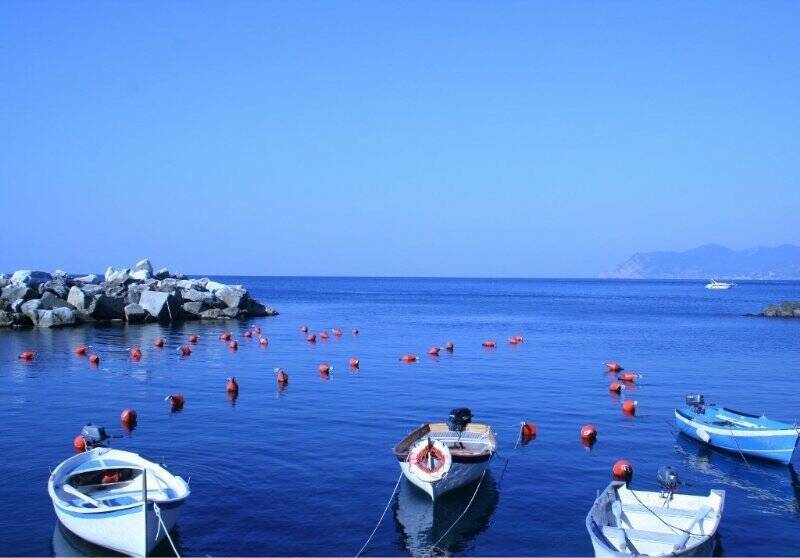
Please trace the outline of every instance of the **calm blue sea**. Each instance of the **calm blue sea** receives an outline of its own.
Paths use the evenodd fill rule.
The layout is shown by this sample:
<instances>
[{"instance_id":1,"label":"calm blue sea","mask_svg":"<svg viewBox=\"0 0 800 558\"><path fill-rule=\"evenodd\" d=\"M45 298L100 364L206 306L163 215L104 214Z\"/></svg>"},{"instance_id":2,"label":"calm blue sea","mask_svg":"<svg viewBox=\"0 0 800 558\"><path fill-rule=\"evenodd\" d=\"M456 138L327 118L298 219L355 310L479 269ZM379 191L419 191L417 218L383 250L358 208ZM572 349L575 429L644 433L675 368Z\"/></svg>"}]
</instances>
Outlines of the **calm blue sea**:
<instances>
[{"instance_id":1,"label":"calm blue sea","mask_svg":"<svg viewBox=\"0 0 800 558\"><path fill-rule=\"evenodd\" d=\"M172 471L191 478L192 493L175 532L182 555L354 555L378 520L400 471L391 447L422 422L445 419L451 408L465 406L499 433L500 452L470 511L440 546L448 553L468 555L588 555L592 550L583 522L597 491L608 483L613 462L622 457L634 462L634 487L655 489L657 468L672 464L685 481L684 492L704 493L715 487L728 491L720 538L722 555L800 555L800 482L793 466L770 465L712 451L674 434L672 411L688 392L702 392L711 401L789 421L800 418L800 321L745 317L770 302L800 299L800 283L742 283L730 291L706 291L701 282L224 277L225 282L244 283L256 297L280 310L280 316L243 322L132 326L114 325L57 331L0 331L0 420L4 453L0 466L0 553L7 555L74 555L96 551L60 532L45 488L49 470L72 453L72 439L86 422L102 423L120 432L119 411L128 406L138 410L139 426L114 445L165 463ZM454 493L433 507L405 481L366 554L401 555L423 552L461 512L473 490ZM636 418L622 416L619 398L609 394L603 361L614 359L644 377L627 395L640 403ZM304 323L317 332L339 326L346 335L309 346L298 329ZM536 422L539 434L534 442L513 450L521 420ZM98 369L72 354L73 346L90 343L103 359ZM587 422L598 426L598 441L590 452L580 443L578 431ZM260 324L271 343L266 349L240 335L251 324ZM173 415L163 398L174 391L185 394L185 411ZM175 351L193 332L201 337L190 358L181 358ZM425 350L451 339L456 352L431 359ZM234 331L241 348L233 353L217 337L224 330ZM241 395L231 402L225 392L227 376L238 377ZM291 379L285 391L276 388L274 367L284 367ZM37 350L38 358L28 365L15 359L22 350ZM421 362L407 366L397 360L406 351L421 355ZM145 354L140 362L130 362L126 348L139 345ZM316 368L324 360L335 367L329 378L321 378ZM353 355L361 360L361 369L353 374L346 364ZM482 349L480 342L490 336L499 342L495 350ZM524 345L508 346L507 337L524 334ZM167 337L167 349L154 349L154 338Z\"/></svg>"}]
</instances>

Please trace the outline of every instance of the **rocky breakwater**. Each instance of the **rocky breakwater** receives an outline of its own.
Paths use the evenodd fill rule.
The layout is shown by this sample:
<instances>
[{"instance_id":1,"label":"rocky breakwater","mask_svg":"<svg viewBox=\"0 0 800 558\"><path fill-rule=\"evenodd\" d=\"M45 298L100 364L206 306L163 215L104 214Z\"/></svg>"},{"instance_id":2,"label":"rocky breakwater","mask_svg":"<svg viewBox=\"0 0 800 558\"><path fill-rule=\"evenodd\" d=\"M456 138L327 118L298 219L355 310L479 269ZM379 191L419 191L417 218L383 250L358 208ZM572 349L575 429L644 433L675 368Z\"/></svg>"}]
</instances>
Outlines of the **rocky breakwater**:
<instances>
[{"instance_id":1,"label":"rocky breakwater","mask_svg":"<svg viewBox=\"0 0 800 558\"><path fill-rule=\"evenodd\" d=\"M0 273L0 327L50 327L71 326L83 323L123 320L129 323L162 322L201 319L229 319L276 315L276 311L253 299L242 285L228 285L205 278L192 280L181 274L172 274L165 268L154 271L149 260L145 259L129 269L108 268L103 277L95 275L73 276L60 270L50 273L38 271L20 270L8 275Z\"/></svg>"},{"instance_id":2,"label":"rocky breakwater","mask_svg":"<svg viewBox=\"0 0 800 558\"><path fill-rule=\"evenodd\" d=\"M784 302L778 305L769 304L757 315L765 317L796 318L800 318L800 301L796 302Z\"/></svg>"}]
</instances>

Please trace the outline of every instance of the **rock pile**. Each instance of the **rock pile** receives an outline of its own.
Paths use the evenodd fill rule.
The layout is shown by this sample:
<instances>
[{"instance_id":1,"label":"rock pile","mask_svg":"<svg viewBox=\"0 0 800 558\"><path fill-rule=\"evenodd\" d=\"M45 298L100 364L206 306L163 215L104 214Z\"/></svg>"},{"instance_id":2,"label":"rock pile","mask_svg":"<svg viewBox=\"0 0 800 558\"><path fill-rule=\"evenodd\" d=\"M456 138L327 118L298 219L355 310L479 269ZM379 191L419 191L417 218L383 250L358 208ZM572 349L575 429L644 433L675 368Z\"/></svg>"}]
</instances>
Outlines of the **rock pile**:
<instances>
[{"instance_id":1,"label":"rock pile","mask_svg":"<svg viewBox=\"0 0 800 558\"><path fill-rule=\"evenodd\" d=\"M800 318L800 302L784 302L778 305L768 304L759 315L766 317L799 318Z\"/></svg>"},{"instance_id":2,"label":"rock pile","mask_svg":"<svg viewBox=\"0 0 800 558\"><path fill-rule=\"evenodd\" d=\"M166 322L197 319L225 319L277 315L276 311L251 298L247 290L240 285L226 285L206 278L190 279L180 274L171 274L165 267L155 272L149 260L145 258L130 269L116 269L109 267L102 278L93 274L77 277L58 270L51 274L39 271L19 270L10 275L0 274L0 327L19 326L54 327L75 325L80 323L119 320L134 323L157 321Z\"/></svg>"}]
</instances>

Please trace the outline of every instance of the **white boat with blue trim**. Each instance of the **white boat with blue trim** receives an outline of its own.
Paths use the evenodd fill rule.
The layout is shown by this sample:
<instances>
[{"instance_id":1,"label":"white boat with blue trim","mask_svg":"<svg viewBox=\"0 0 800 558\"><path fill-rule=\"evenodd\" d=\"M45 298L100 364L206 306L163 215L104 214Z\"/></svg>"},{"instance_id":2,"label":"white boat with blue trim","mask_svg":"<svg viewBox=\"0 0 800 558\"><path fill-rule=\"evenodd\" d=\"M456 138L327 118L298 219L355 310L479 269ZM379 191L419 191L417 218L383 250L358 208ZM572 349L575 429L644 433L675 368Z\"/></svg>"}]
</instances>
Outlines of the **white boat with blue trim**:
<instances>
[{"instance_id":1,"label":"white boat with blue trim","mask_svg":"<svg viewBox=\"0 0 800 558\"><path fill-rule=\"evenodd\" d=\"M657 556L712 556L717 542L716 534L724 507L725 495L724 490L711 490L707 496L676 494L677 476L669 467L658 472L660 482L663 470L674 477L674 484L659 492L632 490L622 481L613 481L596 499L586 518L586 527L591 539L596 557Z\"/></svg>"},{"instance_id":2,"label":"white boat with blue trim","mask_svg":"<svg viewBox=\"0 0 800 558\"><path fill-rule=\"evenodd\" d=\"M768 419L764 416L750 414L724 407L717 407L711 404L706 404L703 395L692 394L686 396L686 407L675 410L676 427L684 434L698 441L723 450L749 456L776 461L786 464L790 463L800 437L800 429L797 424L785 423Z\"/></svg>"},{"instance_id":3,"label":"white boat with blue trim","mask_svg":"<svg viewBox=\"0 0 800 558\"><path fill-rule=\"evenodd\" d=\"M190 494L188 484L179 476L173 475L162 466L147 460L137 454L108 447L103 442L109 438L102 427L86 426L82 433L90 449L65 460L51 473L48 483L48 490L56 515L64 527L82 539L117 552L133 556L146 556L165 538L176 523L182 505Z\"/></svg>"},{"instance_id":4,"label":"white boat with blue trim","mask_svg":"<svg viewBox=\"0 0 800 558\"><path fill-rule=\"evenodd\" d=\"M729 282L718 281L713 278L710 282L705 285L705 288L711 290L727 290L733 288L736 284Z\"/></svg>"}]
</instances>

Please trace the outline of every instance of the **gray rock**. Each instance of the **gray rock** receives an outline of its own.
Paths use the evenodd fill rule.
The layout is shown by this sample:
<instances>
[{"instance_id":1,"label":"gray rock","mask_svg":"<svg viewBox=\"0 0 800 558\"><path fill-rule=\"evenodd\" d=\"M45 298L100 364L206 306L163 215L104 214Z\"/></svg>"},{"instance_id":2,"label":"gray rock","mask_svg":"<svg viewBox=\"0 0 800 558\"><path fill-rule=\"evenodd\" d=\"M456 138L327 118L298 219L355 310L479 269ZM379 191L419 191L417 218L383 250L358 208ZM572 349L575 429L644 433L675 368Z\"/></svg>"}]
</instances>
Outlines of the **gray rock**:
<instances>
[{"instance_id":1,"label":"gray rock","mask_svg":"<svg viewBox=\"0 0 800 558\"><path fill-rule=\"evenodd\" d=\"M0 306L4 307L9 305L20 298L25 302L34 298L35 298L38 293L37 291L24 284L10 284L2 289L2 293L0 295Z\"/></svg>"},{"instance_id":2,"label":"gray rock","mask_svg":"<svg viewBox=\"0 0 800 558\"><path fill-rule=\"evenodd\" d=\"M50 292L55 294L61 298L66 298L69 288L66 281L63 277L58 277L40 284L38 288L39 293L43 295L46 292Z\"/></svg>"},{"instance_id":3,"label":"gray rock","mask_svg":"<svg viewBox=\"0 0 800 558\"><path fill-rule=\"evenodd\" d=\"M105 281L108 283L125 283L130 277L130 270L126 268L126 269L115 270L113 267L108 267L105 273Z\"/></svg>"},{"instance_id":4,"label":"gray rock","mask_svg":"<svg viewBox=\"0 0 800 558\"><path fill-rule=\"evenodd\" d=\"M98 284L87 284L80 287L83 292L89 295L94 295L102 293L104 289L104 285Z\"/></svg>"},{"instance_id":5,"label":"gray rock","mask_svg":"<svg viewBox=\"0 0 800 558\"><path fill-rule=\"evenodd\" d=\"M149 314L159 321L165 322L174 320L178 318L180 309L177 298L169 293L156 291L144 291L141 295L139 303Z\"/></svg>"},{"instance_id":6,"label":"gray rock","mask_svg":"<svg viewBox=\"0 0 800 558\"><path fill-rule=\"evenodd\" d=\"M104 288L104 292L107 296L116 297L124 297L127 292L127 287L124 283L120 284L115 282L111 283L105 283Z\"/></svg>"},{"instance_id":7,"label":"gray rock","mask_svg":"<svg viewBox=\"0 0 800 558\"><path fill-rule=\"evenodd\" d=\"M174 277L178 280L185 280L188 278L185 274L181 273L176 273Z\"/></svg>"},{"instance_id":8,"label":"gray rock","mask_svg":"<svg viewBox=\"0 0 800 558\"><path fill-rule=\"evenodd\" d=\"M5 311L0 311L0 327L9 327L13 326L15 322L14 317L14 313Z\"/></svg>"},{"instance_id":9,"label":"gray rock","mask_svg":"<svg viewBox=\"0 0 800 558\"><path fill-rule=\"evenodd\" d=\"M137 281L144 281L151 278L151 274L146 270L136 270L130 273L130 279Z\"/></svg>"},{"instance_id":10,"label":"gray rock","mask_svg":"<svg viewBox=\"0 0 800 558\"><path fill-rule=\"evenodd\" d=\"M41 301L38 299L34 299L23 303L20 308L20 312L28 317L32 321L34 325L37 325L39 317L38 316L38 311L41 305Z\"/></svg>"},{"instance_id":11,"label":"gray rock","mask_svg":"<svg viewBox=\"0 0 800 558\"><path fill-rule=\"evenodd\" d=\"M201 317L204 319L229 319L229 316L225 314L223 309L219 308L212 308L201 312Z\"/></svg>"},{"instance_id":12,"label":"gray rock","mask_svg":"<svg viewBox=\"0 0 800 558\"><path fill-rule=\"evenodd\" d=\"M197 290L205 290L205 288L198 280L194 279L185 279L183 280L178 280L176 286L179 288L188 290L192 289Z\"/></svg>"},{"instance_id":13,"label":"gray rock","mask_svg":"<svg viewBox=\"0 0 800 558\"><path fill-rule=\"evenodd\" d=\"M214 301L215 297L213 293L191 289L187 290L181 290L181 296L183 300L188 301L197 302L197 301L210 303Z\"/></svg>"},{"instance_id":14,"label":"gray rock","mask_svg":"<svg viewBox=\"0 0 800 558\"><path fill-rule=\"evenodd\" d=\"M35 326L44 328L70 326L75 324L77 320L77 313L73 309L65 307L62 307L50 310L37 310L37 319L33 321Z\"/></svg>"},{"instance_id":15,"label":"gray rock","mask_svg":"<svg viewBox=\"0 0 800 558\"><path fill-rule=\"evenodd\" d=\"M228 307L221 310L224 315L230 318L241 318L245 316L245 311L237 307Z\"/></svg>"},{"instance_id":16,"label":"gray rock","mask_svg":"<svg viewBox=\"0 0 800 558\"><path fill-rule=\"evenodd\" d=\"M14 313L21 313L22 309L21 310L22 306L26 301L22 298L14 300L10 306L10 311Z\"/></svg>"},{"instance_id":17,"label":"gray rock","mask_svg":"<svg viewBox=\"0 0 800 558\"><path fill-rule=\"evenodd\" d=\"M125 295L125 301L130 304L138 304L141 297L141 293L148 289L145 284L133 284L129 286Z\"/></svg>"},{"instance_id":18,"label":"gray rock","mask_svg":"<svg viewBox=\"0 0 800 558\"><path fill-rule=\"evenodd\" d=\"M235 308L246 308L249 300L249 295L246 290L235 287L228 287L214 291L215 296L224 302L228 307Z\"/></svg>"},{"instance_id":19,"label":"gray rock","mask_svg":"<svg viewBox=\"0 0 800 558\"><path fill-rule=\"evenodd\" d=\"M170 273L168 269L166 268L161 268L153 274L153 277L158 280L166 279L166 278L170 277Z\"/></svg>"},{"instance_id":20,"label":"gray rock","mask_svg":"<svg viewBox=\"0 0 800 558\"><path fill-rule=\"evenodd\" d=\"M177 291L177 280L173 278L167 278L158 281L156 285L154 290L170 293Z\"/></svg>"},{"instance_id":21,"label":"gray rock","mask_svg":"<svg viewBox=\"0 0 800 558\"><path fill-rule=\"evenodd\" d=\"M74 286L70 288L67 298L68 304L75 308L79 316L83 319L91 319L91 313L94 309L94 299L92 294L85 292L84 288Z\"/></svg>"},{"instance_id":22,"label":"gray rock","mask_svg":"<svg viewBox=\"0 0 800 558\"><path fill-rule=\"evenodd\" d=\"M99 277L95 274L88 274L88 275L72 278L72 282L78 285L95 284L99 283Z\"/></svg>"},{"instance_id":23,"label":"gray rock","mask_svg":"<svg viewBox=\"0 0 800 558\"><path fill-rule=\"evenodd\" d=\"M218 290L229 287L227 285L211 280L207 278L204 278L206 282L205 286L207 290L211 292L215 292Z\"/></svg>"},{"instance_id":24,"label":"gray rock","mask_svg":"<svg viewBox=\"0 0 800 558\"><path fill-rule=\"evenodd\" d=\"M138 304L134 303L126 305L124 309L125 320L129 323L142 323L146 320L148 315L144 308Z\"/></svg>"},{"instance_id":25,"label":"gray rock","mask_svg":"<svg viewBox=\"0 0 800 558\"><path fill-rule=\"evenodd\" d=\"M9 279L4 273L0 273L0 289L1 289L10 283Z\"/></svg>"},{"instance_id":26,"label":"gray rock","mask_svg":"<svg viewBox=\"0 0 800 558\"><path fill-rule=\"evenodd\" d=\"M123 297L119 296L109 296L105 294L94 295L92 302L92 307L89 313L91 317L96 320L105 320L124 319L124 313L125 301Z\"/></svg>"},{"instance_id":27,"label":"gray rock","mask_svg":"<svg viewBox=\"0 0 800 558\"><path fill-rule=\"evenodd\" d=\"M186 302L181 305L182 313L181 312L182 317L190 319L195 319L201 317L203 311L207 309L203 302L199 301L194 302Z\"/></svg>"},{"instance_id":28,"label":"gray rock","mask_svg":"<svg viewBox=\"0 0 800 558\"><path fill-rule=\"evenodd\" d=\"M25 270L19 270L14 272L10 280L11 284L26 285L33 288L37 288L40 284L52 279L52 276L48 272Z\"/></svg>"},{"instance_id":29,"label":"gray rock","mask_svg":"<svg viewBox=\"0 0 800 558\"><path fill-rule=\"evenodd\" d=\"M51 274L52 279L55 280L67 281L70 277L68 273L62 270L58 269Z\"/></svg>"},{"instance_id":30,"label":"gray rock","mask_svg":"<svg viewBox=\"0 0 800 558\"><path fill-rule=\"evenodd\" d=\"M70 308L71 306L67 301L50 291L46 291L42 296L40 300L40 309L50 310L65 307Z\"/></svg>"},{"instance_id":31,"label":"gray rock","mask_svg":"<svg viewBox=\"0 0 800 558\"><path fill-rule=\"evenodd\" d=\"M146 259L141 260L134 265L133 271L146 271L148 275L152 276L153 272L153 268L149 259L145 258Z\"/></svg>"}]
</instances>

